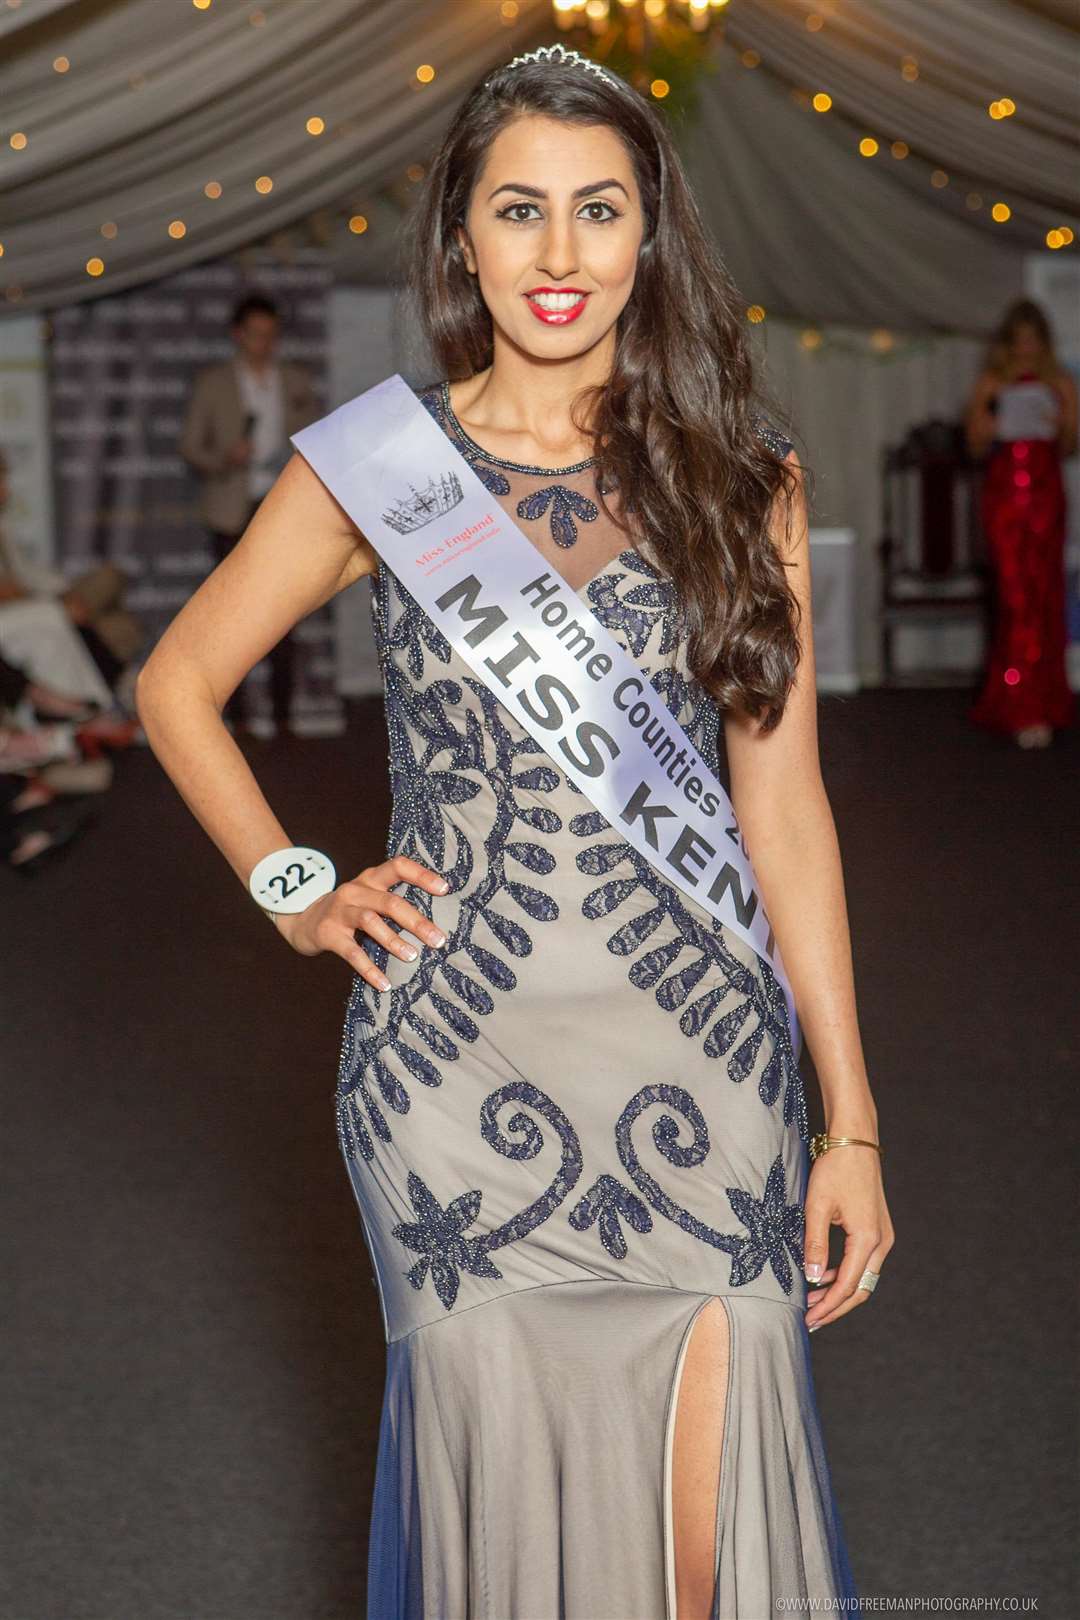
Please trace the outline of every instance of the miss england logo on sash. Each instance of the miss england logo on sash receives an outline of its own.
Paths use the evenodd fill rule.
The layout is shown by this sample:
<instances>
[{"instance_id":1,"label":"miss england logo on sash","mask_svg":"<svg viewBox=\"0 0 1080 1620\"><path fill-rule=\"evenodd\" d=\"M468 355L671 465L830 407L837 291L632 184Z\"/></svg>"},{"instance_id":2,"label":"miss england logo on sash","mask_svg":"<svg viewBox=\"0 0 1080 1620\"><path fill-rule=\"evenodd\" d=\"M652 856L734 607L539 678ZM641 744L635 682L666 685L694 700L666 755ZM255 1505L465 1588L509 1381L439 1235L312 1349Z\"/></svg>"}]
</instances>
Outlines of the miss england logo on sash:
<instances>
[{"instance_id":1,"label":"miss england logo on sash","mask_svg":"<svg viewBox=\"0 0 1080 1620\"><path fill-rule=\"evenodd\" d=\"M298 433L292 443L467 664L603 815L671 883L750 945L776 976L784 992L793 1051L798 1059L802 1044L793 995L730 799L634 661L498 504L403 379L397 373ZM423 484L416 468L437 468Z\"/></svg>"}]
</instances>

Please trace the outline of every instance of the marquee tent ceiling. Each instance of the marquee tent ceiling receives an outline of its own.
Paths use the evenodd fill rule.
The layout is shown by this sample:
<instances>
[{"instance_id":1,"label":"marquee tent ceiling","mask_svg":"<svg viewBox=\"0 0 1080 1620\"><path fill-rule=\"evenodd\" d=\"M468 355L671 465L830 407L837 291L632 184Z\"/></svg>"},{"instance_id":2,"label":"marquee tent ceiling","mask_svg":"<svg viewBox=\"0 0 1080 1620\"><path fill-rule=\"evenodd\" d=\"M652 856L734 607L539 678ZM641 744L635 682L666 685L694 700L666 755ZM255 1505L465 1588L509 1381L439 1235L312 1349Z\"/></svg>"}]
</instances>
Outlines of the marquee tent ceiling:
<instances>
[{"instance_id":1,"label":"marquee tent ceiling","mask_svg":"<svg viewBox=\"0 0 1080 1620\"><path fill-rule=\"evenodd\" d=\"M342 279L384 282L395 274L394 227L408 201L407 169L425 162L462 96L478 75L509 55L555 38L548 0L521 0L513 23L502 22L496 0L214 0L204 9L175 0L10 0L0 6L0 279L10 311L52 307L144 283L311 220L322 209ZM703 80L700 120L680 138L703 210L744 295L774 317L980 333L1020 287L1023 255L1044 248L1048 229L1080 226L1080 13L1075 0L731 0L714 51L717 73ZM341 211L362 212L370 223L363 235L350 237ZM994 120L987 106L1011 96L1017 112ZM994 224L989 210L998 201L1010 206L1010 219ZM833 99L824 115L808 103L821 90ZM414 77L421 61L437 69L427 86ZM871 158L858 154L864 135L881 143ZM307 134L306 119L325 119L325 134ZM904 57L918 63L916 78L901 75ZM824 27L806 27L813 10L824 16ZM96 278L85 267L97 257L105 268ZM208 181L219 182L219 198L203 195Z\"/></svg>"}]
</instances>

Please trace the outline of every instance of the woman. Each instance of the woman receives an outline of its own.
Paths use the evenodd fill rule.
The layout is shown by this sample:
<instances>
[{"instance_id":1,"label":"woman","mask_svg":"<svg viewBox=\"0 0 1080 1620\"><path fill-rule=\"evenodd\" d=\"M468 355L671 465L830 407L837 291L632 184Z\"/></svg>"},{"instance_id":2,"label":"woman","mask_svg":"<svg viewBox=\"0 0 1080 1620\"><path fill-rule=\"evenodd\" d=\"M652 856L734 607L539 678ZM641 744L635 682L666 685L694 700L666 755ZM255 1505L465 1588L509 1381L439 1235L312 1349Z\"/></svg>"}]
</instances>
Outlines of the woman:
<instances>
[{"instance_id":1,"label":"woman","mask_svg":"<svg viewBox=\"0 0 1080 1620\"><path fill-rule=\"evenodd\" d=\"M1046 747L1055 729L1071 723L1076 703L1067 681L1064 564L1066 501L1060 460L1077 449L1077 385L1056 359L1048 321L1037 303L1023 298L1009 308L994 338L986 366L974 385L966 414L966 432L971 453L979 457L989 451L982 492L983 527L995 579L994 631L982 688L968 715L975 724L1010 734L1021 747Z\"/></svg>"},{"instance_id":2,"label":"woman","mask_svg":"<svg viewBox=\"0 0 1080 1620\"><path fill-rule=\"evenodd\" d=\"M754 412L741 300L706 238L669 136L653 109L624 82L558 47L514 59L470 92L430 169L408 242L417 322L439 359L440 380L418 397L508 516L631 656L715 773L722 725L735 803L821 1078L829 1132L855 1139L808 1162L805 1102L777 977L742 937L659 877L462 660L300 457L289 463L237 548L178 616L145 668L138 707L153 748L241 880L288 840L218 718L230 689L296 619L367 574L385 683L394 802L386 860L274 925L302 955L333 951L353 966L337 1094L338 1136L374 1260L389 1351L368 1566L370 1617L761 1617L780 1596L849 1596L853 1584L819 1430L807 1333L866 1302L894 1237L882 1187L877 1118L858 1037L840 860L818 763L806 516L800 468L790 444ZM840 1264L827 1261L830 1222L848 1233Z\"/></svg>"}]
</instances>

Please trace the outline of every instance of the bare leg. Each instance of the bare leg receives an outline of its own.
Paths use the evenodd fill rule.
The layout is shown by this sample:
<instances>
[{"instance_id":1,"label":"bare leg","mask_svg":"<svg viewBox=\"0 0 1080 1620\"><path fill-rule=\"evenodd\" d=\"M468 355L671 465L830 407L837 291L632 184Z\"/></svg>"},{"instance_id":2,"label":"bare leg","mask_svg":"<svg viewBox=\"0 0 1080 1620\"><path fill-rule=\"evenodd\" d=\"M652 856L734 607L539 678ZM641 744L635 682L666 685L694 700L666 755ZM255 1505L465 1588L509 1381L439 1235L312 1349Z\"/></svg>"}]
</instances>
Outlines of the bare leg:
<instances>
[{"instance_id":1,"label":"bare leg","mask_svg":"<svg viewBox=\"0 0 1080 1620\"><path fill-rule=\"evenodd\" d=\"M672 1455L672 1506L675 1560L676 1620L711 1620L716 1573L715 1533L728 1375L729 1333L726 1311L721 1299L714 1299L700 1310L692 1328L679 1382Z\"/></svg>"}]
</instances>

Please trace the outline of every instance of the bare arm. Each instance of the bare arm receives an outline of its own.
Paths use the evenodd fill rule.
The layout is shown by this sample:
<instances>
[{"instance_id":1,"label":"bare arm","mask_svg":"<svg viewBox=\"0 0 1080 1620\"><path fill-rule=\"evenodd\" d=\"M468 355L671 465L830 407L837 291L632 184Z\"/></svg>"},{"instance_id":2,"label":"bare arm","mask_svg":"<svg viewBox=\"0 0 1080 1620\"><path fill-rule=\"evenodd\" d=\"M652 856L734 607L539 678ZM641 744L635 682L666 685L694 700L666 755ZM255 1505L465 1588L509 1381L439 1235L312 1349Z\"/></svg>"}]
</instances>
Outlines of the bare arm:
<instances>
[{"instance_id":1,"label":"bare arm","mask_svg":"<svg viewBox=\"0 0 1080 1620\"><path fill-rule=\"evenodd\" d=\"M972 456L981 457L989 448L996 434L996 422L994 414L989 407L999 387L999 381L991 372L984 372L977 378L967 405L964 419L965 433L969 450Z\"/></svg>"},{"instance_id":2,"label":"bare arm","mask_svg":"<svg viewBox=\"0 0 1080 1620\"><path fill-rule=\"evenodd\" d=\"M820 771L817 728L817 692L812 631L809 544L805 496L797 454L792 450L786 459L799 473L789 541L784 540L779 496L775 512L773 534L801 608L799 669L780 724L768 735L759 734L756 722L740 715L725 716L725 736L734 806L795 996L800 1019L820 1083L828 1132L878 1142L878 1117L869 1082L858 1028L850 938L840 853L834 820ZM827 1259L829 1220L844 1217L850 1244L825 1312L818 1311L814 1320L830 1318L869 1296L854 1291L864 1266L882 1259L893 1239L881 1184L879 1158L870 1148L848 1147L832 1150L814 1164L807 1202L806 1259Z\"/></svg>"},{"instance_id":3,"label":"bare arm","mask_svg":"<svg viewBox=\"0 0 1080 1620\"><path fill-rule=\"evenodd\" d=\"M1061 457L1068 457L1075 453L1078 447L1078 394L1076 382L1070 373L1062 372L1054 385L1061 401L1061 415L1059 423L1058 442Z\"/></svg>"},{"instance_id":4,"label":"bare arm","mask_svg":"<svg viewBox=\"0 0 1080 1620\"><path fill-rule=\"evenodd\" d=\"M767 736L758 735L756 723L742 716L726 716L725 731L734 805L793 988L800 1017L821 1084L829 1131L871 1136L877 1121L857 1026L851 950L838 839L819 764L816 681L812 633L808 526L800 473L798 503L787 560L796 564L786 572L802 610L800 666L780 724ZM788 464L799 465L795 452L789 453Z\"/></svg>"},{"instance_id":5,"label":"bare arm","mask_svg":"<svg viewBox=\"0 0 1080 1620\"><path fill-rule=\"evenodd\" d=\"M174 618L139 674L135 703L150 746L196 819L220 850L246 890L251 871L263 856L293 843L266 801L244 756L222 720L222 706L242 679L297 622L377 566L376 554L300 455L293 455L242 537ZM277 919L279 928L303 955L333 948L381 989L376 968L352 940L352 929L359 926L404 957L410 948L373 913L379 908L432 943L428 921L400 896L387 895L387 905L376 908L371 891L381 885L357 880L316 901L305 913ZM420 881L432 892L441 892L439 880L416 862L402 862L387 882Z\"/></svg>"}]
</instances>

